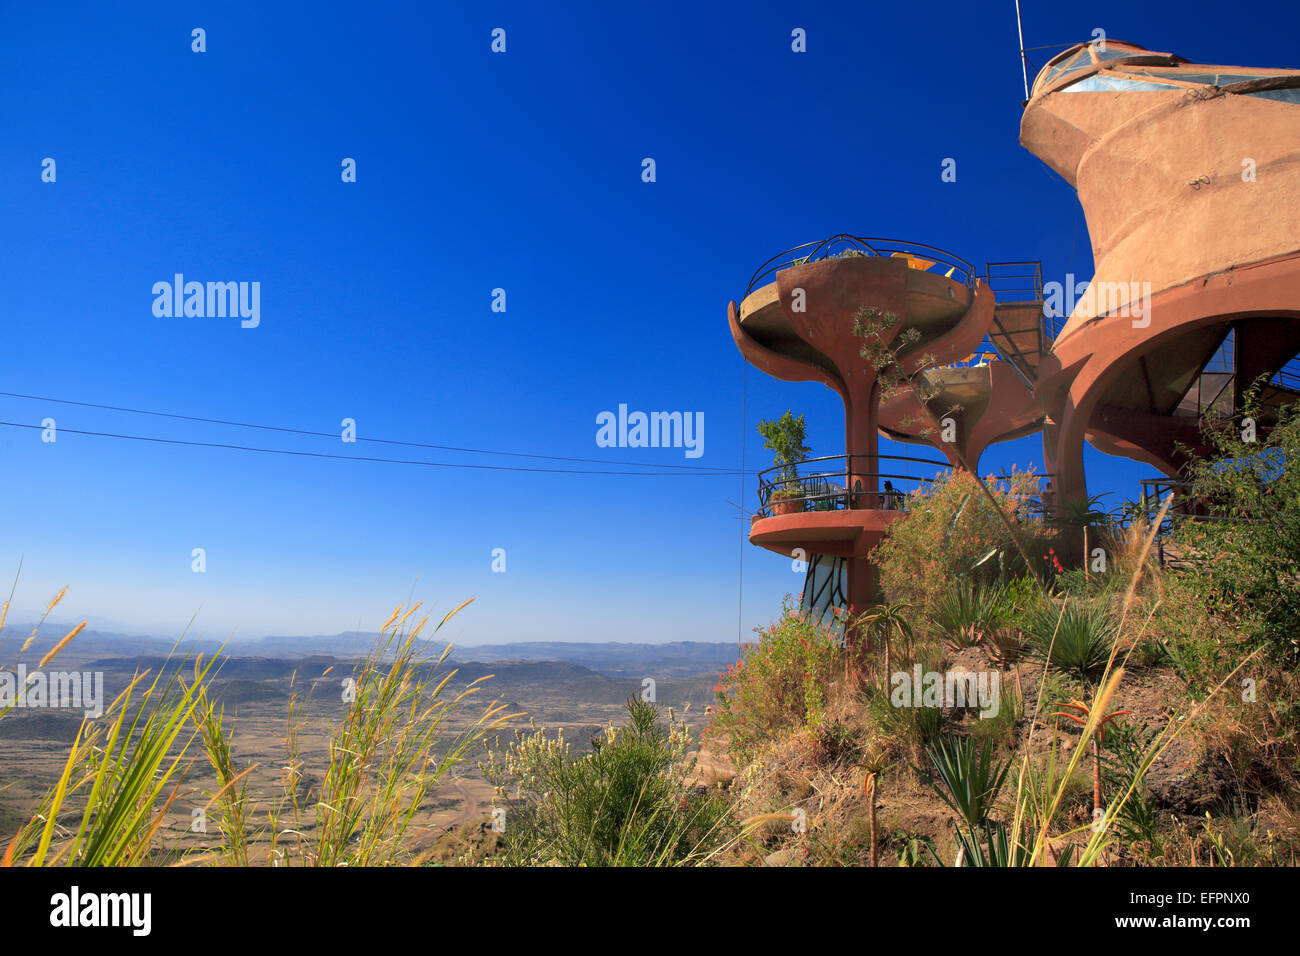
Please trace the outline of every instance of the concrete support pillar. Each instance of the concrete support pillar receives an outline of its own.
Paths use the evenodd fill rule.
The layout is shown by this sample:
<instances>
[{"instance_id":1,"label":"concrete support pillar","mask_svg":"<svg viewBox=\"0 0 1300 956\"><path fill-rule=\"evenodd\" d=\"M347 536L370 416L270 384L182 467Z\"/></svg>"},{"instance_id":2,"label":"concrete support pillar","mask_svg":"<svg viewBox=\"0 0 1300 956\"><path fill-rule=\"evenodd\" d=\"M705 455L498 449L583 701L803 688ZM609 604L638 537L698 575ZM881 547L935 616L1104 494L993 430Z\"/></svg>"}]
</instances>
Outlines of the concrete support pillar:
<instances>
[{"instance_id":1,"label":"concrete support pillar","mask_svg":"<svg viewBox=\"0 0 1300 956\"><path fill-rule=\"evenodd\" d=\"M847 561L847 598L855 616L860 615L875 603L877 571L865 555L853 557ZM855 650L859 649L865 637L850 621L850 625L846 630L846 642L849 648Z\"/></svg>"},{"instance_id":2,"label":"concrete support pillar","mask_svg":"<svg viewBox=\"0 0 1300 956\"><path fill-rule=\"evenodd\" d=\"M878 385L873 383L863 409L853 402L846 402L845 446L846 450L846 489L853 495L852 506L858 508L879 508L878 451Z\"/></svg>"},{"instance_id":3,"label":"concrete support pillar","mask_svg":"<svg viewBox=\"0 0 1300 956\"><path fill-rule=\"evenodd\" d=\"M1058 513L1069 504L1083 502L1088 498L1083 463L1083 446L1088 414L1067 407L1059 424L1044 430L1044 442L1047 446L1050 434L1052 447L1051 469L1054 473L1055 509ZM1067 529L1058 540L1060 544L1056 551L1061 561L1068 566L1073 566L1083 559L1082 532L1076 533Z\"/></svg>"}]
</instances>

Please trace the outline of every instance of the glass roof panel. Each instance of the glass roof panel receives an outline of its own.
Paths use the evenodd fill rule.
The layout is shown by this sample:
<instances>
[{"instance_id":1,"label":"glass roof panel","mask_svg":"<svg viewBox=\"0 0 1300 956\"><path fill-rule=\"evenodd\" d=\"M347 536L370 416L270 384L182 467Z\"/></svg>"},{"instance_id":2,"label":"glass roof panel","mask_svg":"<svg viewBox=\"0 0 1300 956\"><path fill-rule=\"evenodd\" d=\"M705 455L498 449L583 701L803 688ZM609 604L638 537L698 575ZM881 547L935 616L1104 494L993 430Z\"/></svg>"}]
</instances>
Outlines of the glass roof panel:
<instances>
[{"instance_id":1,"label":"glass roof panel","mask_svg":"<svg viewBox=\"0 0 1300 956\"><path fill-rule=\"evenodd\" d=\"M1266 98L1296 104L1300 104L1300 87L1291 87L1293 88L1275 89L1256 91L1246 94L1248 95Z\"/></svg>"},{"instance_id":2,"label":"glass roof panel","mask_svg":"<svg viewBox=\"0 0 1300 956\"><path fill-rule=\"evenodd\" d=\"M1117 59L1126 57L1143 56L1148 56L1152 55L1148 51L1120 46L1108 46L1104 51L1098 50L1097 53L1098 59L1104 61Z\"/></svg>"},{"instance_id":3,"label":"glass roof panel","mask_svg":"<svg viewBox=\"0 0 1300 956\"><path fill-rule=\"evenodd\" d=\"M1097 75L1093 75L1082 79L1064 88L1061 92L1131 91L1161 91L1176 90L1180 88L1170 84L1152 82Z\"/></svg>"},{"instance_id":4,"label":"glass roof panel","mask_svg":"<svg viewBox=\"0 0 1300 956\"><path fill-rule=\"evenodd\" d=\"M1264 78L1263 74L1232 74L1194 73L1187 71L1170 71L1166 76L1187 82L1218 86L1223 86L1244 81ZM1150 75L1157 76L1162 74L1152 73Z\"/></svg>"},{"instance_id":5,"label":"glass roof panel","mask_svg":"<svg viewBox=\"0 0 1300 956\"><path fill-rule=\"evenodd\" d=\"M1271 77L1267 74L1234 74L1212 73L1194 73L1189 71L1172 69L1164 70L1142 69L1144 70L1124 70L1125 73L1136 76L1144 76L1160 79L1176 80L1188 83L1212 85L1220 87L1253 80L1279 78L1294 78L1300 81L1300 74L1282 74Z\"/></svg>"},{"instance_id":6,"label":"glass roof panel","mask_svg":"<svg viewBox=\"0 0 1300 956\"><path fill-rule=\"evenodd\" d=\"M1058 78L1066 73L1079 69L1091 66L1092 62L1087 45L1073 55L1053 65L1050 64L1045 73L1040 73L1040 78L1034 82L1034 90L1052 83Z\"/></svg>"}]
</instances>

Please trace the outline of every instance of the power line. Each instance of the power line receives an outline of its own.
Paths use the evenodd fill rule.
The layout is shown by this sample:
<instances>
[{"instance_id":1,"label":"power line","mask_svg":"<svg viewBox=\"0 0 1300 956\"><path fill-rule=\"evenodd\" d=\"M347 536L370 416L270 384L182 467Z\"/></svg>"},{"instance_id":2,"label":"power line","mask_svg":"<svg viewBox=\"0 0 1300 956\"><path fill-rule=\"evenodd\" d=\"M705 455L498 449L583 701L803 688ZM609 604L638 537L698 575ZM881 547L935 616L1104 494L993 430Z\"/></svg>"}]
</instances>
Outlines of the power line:
<instances>
[{"instance_id":1,"label":"power line","mask_svg":"<svg viewBox=\"0 0 1300 956\"><path fill-rule=\"evenodd\" d=\"M593 475L649 477L732 477L741 473L734 471L678 471L664 472L606 471L583 469L553 469L516 466L423 461L365 456L343 455L231 444L92 431L58 427L57 431L68 434L180 446L211 448L324 459L481 470L578 475ZM0 421L0 426L37 430L46 430L40 425Z\"/></svg>"},{"instance_id":2,"label":"power line","mask_svg":"<svg viewBox=\"0 0 1300 956\"><path fill-rule=\"evenodd\" d=\"M422 448L432 450L556 461L649 468L662 468L689 472L734 475L736 470L710 466L680 465L661 463L650 463L558 456L451 446L437 444L356 436L355 441L395 446ZM320 437L338 440L340 436L334 432L323 432L287 427L194 416L88 402L37 396L18 393L0 392L0 397L6 397L157 417L186 421L246 428L312 437ZM584 471L565 472L556 473L588 473ZM617 475L625 472L610 472ZM347 458L352 456L334 456Z\"/></svg>"}]
</instances>

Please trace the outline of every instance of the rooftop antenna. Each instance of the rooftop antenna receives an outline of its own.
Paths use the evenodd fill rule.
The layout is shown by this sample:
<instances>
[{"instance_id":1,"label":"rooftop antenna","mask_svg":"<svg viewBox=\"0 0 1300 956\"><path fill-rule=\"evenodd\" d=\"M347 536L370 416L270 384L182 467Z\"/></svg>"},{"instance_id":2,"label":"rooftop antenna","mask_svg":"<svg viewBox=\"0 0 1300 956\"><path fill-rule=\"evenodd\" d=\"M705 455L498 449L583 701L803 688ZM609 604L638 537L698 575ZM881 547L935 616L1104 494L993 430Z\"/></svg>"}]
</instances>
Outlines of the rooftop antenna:
<instances>
[{"instance_id":1,"label":"rooftop antenna","mask_svg":"<svg viewBox=\"0 0 1300 956\"><path fill-rule=\"evenodd\" d=\"M1023 30L1021 22L1020 4L1019 0L1015 0L1019 41L1022 64L1022 75L1024 84L1025 98L1026 103L1029 99L1029 89L1027 77L1027 67L1023 37Z\"/></svg>"}]
</instances>

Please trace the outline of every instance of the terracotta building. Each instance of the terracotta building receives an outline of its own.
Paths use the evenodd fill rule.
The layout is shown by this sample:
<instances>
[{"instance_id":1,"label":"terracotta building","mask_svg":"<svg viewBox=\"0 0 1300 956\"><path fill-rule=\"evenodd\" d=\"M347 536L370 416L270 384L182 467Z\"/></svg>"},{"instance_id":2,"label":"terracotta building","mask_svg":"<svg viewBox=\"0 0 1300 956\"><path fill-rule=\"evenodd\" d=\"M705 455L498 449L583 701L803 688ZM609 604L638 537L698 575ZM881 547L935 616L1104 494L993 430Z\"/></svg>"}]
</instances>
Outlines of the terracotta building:
<instances>
[{"instance_id":1,"label":"terracotta building","mask_svg":"<svg viewBox=\"0 0 1300 956\"><path fill-rule=\"evenodd\" d=\"M1083 443L1178 474L1185 450L1200 451L1199 419L1208 412L1239 414L1247 388L1259 381L1265 430L1270 407L1300 399L1291 364L1300 344L1300 71L1204 65L1118 41L1073 46L1049 62L1037 77L1022 119L1021 143L1075 187L1087 221L1097 271L1060 328L1045 313L1041 270L1036 262L973 265L930 245L842 235L781 254L759 268L740 303L727 308L733 339L748 361L779 379L823 382L845 403L845 455L796 464L797 477L768 472L760 478L760 507L751 524L751 543L810 561L803 602L815 611L850 604L862 609L876 597L868 554L899 514L895 492L909 490L944 465L975 469L989 444L1042 430L1045 472L1053 476L1056 501L1084 499ZM878 435L932 446L943 458L879 456ZM883 356L892 373L885 383L877 370Z\"/></svg>"}]
</instances>

